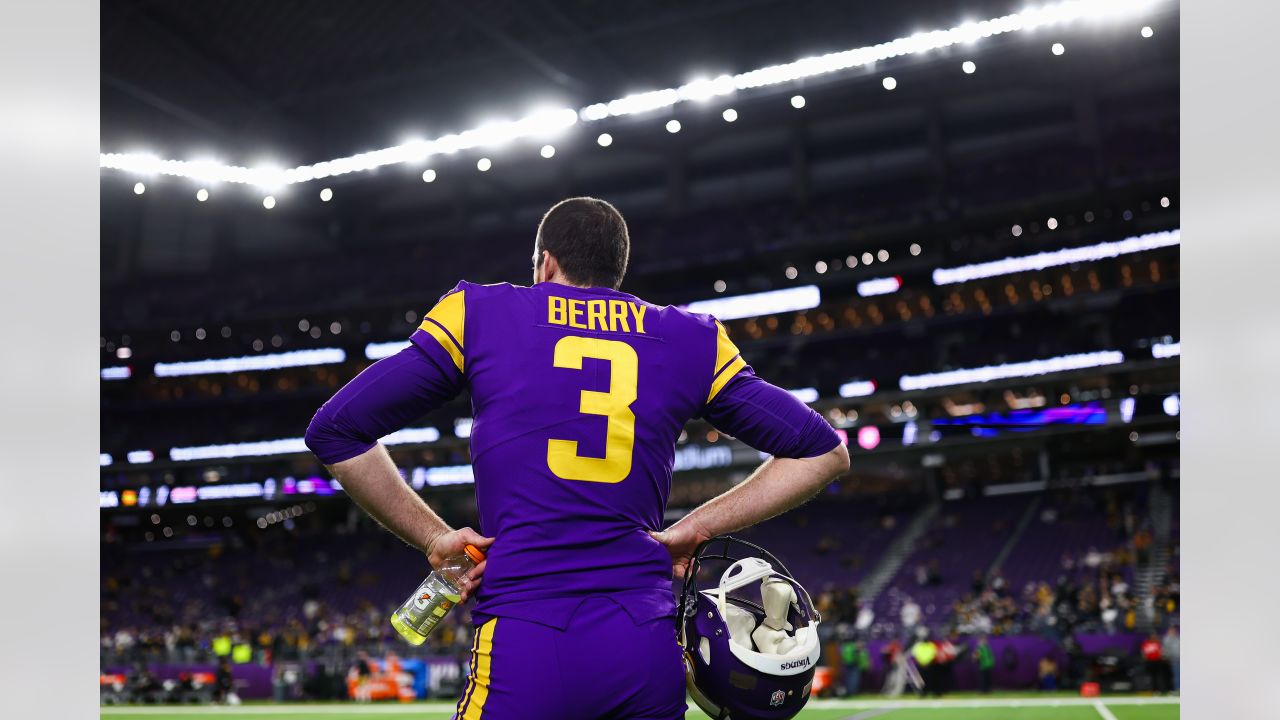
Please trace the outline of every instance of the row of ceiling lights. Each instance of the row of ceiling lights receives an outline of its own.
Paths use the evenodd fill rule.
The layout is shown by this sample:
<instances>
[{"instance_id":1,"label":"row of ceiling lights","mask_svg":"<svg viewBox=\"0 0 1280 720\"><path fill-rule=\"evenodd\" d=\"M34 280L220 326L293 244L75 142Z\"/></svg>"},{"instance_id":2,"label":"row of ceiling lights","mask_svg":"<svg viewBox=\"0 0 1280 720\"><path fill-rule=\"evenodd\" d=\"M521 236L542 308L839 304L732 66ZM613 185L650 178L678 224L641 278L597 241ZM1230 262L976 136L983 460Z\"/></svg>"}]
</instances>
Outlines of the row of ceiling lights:
<instances>
[{"instance_id":1,"label":"row of ceiling lights","mask_svg":"<svg viewBox=\"0 0 1280 720\"><path fill-rule=\"evenodd\" d=\"M494 165L489 157L480 157L475 164L479 172L488 172ZM882 87L889 92L898 88L898 82L894 76L885 76L881 81ZM727 108L722 113L722 117L725 122L734 123L740 116L735 108ZM673 118L666 122L665 127L668 133L675 134L681 131L682 125L679 120ZM798 94L790 98L790 105L796 109L803 109L807 103L806 97ZM553 145L545 144L540 149L539 154L546 159L554 158L557 151ZM601 133L597 138L597 144L602 147L610 147L613 143L613 136L609 133ZM964 74L970 75L976 73L976 63L971 60L965 60L961 65L961 69ZM435 169L427 168L421 175L423 182L433 183L438 177ZM275 195L266 195L262 200L263 207L268 210L274 209L278 203ZM1065 54L1065 46L1060 42L1054 42L1049 50L1055 57ZM209 189L201 187L196 191L196 200L205 203L210 197ZM325 187L318 193L322 202L330 202L334 194L331 188ZM140 181L134 185L134 194L139 195L145 194L146 184ZM1143 26L1140 31L1140 35L1145 38L1153 37L1154 31L1150 26Z\"/></svg>"}]
</instances>

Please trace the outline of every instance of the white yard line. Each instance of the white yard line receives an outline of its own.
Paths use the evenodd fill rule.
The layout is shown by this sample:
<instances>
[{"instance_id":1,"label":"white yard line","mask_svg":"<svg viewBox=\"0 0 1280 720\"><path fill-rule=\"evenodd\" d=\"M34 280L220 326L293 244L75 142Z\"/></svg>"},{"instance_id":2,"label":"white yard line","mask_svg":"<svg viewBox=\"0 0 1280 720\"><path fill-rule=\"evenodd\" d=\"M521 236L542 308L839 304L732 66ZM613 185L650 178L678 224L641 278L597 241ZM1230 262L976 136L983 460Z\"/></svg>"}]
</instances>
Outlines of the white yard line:
<instances>
[{"instance_id":1,"label":"white yard line","mask_svg":"<svg viewBox=\"0 0 1280 720\"><path fill-rule=\"evenodd\" d=\"M812 700L805 708L843 710L892 710L910 708L1005 708L1092 706L1104 720L1117 720L1105 705L1179 705L1178 697L1116 697L1103 700L1068 697L1046 698L1028 697L1024 698L981 698L914 700L869 699L865 700ZM266 716L282 714L340 715L356 712L365 714L392 715L419 714L426 712L452 712L454 702L416 702L400 704L293 704L225 706L102 706L101 716L186 715L229 715Z\"/></svg>"},{"instance_id":2,"label":"white yard line","mask_svg":"<svg viewBox=\"0 0 1280 720\"><path fill-rule=\"evenodd\" d=\"M1101 700L1095 700L1093 704L1095 710L1096 710L1103 720L1118 720L1115 715L1111 712Z\"/></svg>"}]
</instances>

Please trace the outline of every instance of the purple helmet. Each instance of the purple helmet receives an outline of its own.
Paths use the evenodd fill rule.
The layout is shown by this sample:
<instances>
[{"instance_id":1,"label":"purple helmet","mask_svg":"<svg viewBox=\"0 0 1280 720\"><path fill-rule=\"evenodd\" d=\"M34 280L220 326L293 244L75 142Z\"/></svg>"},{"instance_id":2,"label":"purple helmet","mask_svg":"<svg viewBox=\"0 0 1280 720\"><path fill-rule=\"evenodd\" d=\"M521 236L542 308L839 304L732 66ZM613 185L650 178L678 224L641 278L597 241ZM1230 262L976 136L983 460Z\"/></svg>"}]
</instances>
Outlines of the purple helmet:
<instances>
[{"instance_id":1,"label":"purple helmet","mask_svg":"<svg viewBox=\"0 0 1280 720\"><path fill-rule=\"evenodd\" d=\"M688 690L695 703L714 720L788 720L798 714L808 701L821 648L817 631L821 619L806 591L776 557L757 545L724 535L703 543L695 552L681 592L678 620L680 639L684 652ZM729 562L715 587L703 590L696 588L699 571L707 560ZM754 584L760 603L743 597L741 591Z\"/></svg>"}]
</instances>

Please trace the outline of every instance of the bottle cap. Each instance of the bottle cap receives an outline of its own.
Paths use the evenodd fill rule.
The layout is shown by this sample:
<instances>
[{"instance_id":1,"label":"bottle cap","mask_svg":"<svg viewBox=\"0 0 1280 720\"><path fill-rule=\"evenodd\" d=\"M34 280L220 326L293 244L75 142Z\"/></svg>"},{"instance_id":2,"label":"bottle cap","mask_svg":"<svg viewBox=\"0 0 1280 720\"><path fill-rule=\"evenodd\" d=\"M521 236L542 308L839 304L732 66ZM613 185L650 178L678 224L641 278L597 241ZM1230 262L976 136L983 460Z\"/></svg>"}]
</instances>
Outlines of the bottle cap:
<instances>
[{"instance_id":1,"label":"bottle cap","mask_svg":"<svg viewBox=\"0 0 1280 720\"><path fill-rule=\"evenodd\" d=\"M464 551L468 558L477 565L481 562L485 560L485 553L472 544L469 544L464 547Z\"/></svg>"}]
</instances>

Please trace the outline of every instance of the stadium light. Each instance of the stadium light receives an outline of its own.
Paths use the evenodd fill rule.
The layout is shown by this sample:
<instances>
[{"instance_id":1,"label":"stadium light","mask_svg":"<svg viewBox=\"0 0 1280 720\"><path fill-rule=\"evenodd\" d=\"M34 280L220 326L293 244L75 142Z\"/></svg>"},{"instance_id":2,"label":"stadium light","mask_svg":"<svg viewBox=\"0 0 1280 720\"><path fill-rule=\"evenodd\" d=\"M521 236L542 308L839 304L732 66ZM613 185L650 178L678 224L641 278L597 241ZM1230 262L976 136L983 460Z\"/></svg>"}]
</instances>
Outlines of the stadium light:
<instances>
[{"instance_id":1,"label":"stadium light","mask_svg":"<svg viewBox=\"0 0 1280 720\"><path fill-rule=\"evenodd\" d=\"M326 187L320 191L319 196L322 202L329 202L333 196L333 192L331 188Z\"/></svg>"},{"instance_id":2,"label":"stadium light","mask_svg":"<svg viewBox=\"0 0 1280 720\"><path fill-rule=\"evenodd\" d=\"M1161 359L1180 356L1180 341L1167 343L1161 342L1151 344L1151 350L1153 358Z\"/></svg>"},{"instance_id":3,"label":"stadium light","mask_svg":"<svg viewBox=\"0 0 1280 720\"><path fill-rule=\"evenodd\" d=\"M473 425L473 418L457 418L454 423L454 433L457 438L465 439L470 438Z\"/></svg>"},{"instance_id":4,"label":"stadium light","mask_svg":"<svg viewBox=\"0 0 1280 720\"><path fill-rule=\"evenodd\" d=\"M263 355L176 362L154 364L154 375L158 377L171 377L256 371L274 370L286 368L342 363L346 360L346 352L339 348L320 348Z\"/></svg>"},{"instance_id":5,"label":"stadium light","mask_svg":"<svg viewBox=\"0 0 1280 720\"><path fill-rule=\"evenodd\" d=\"M150 450L135 450L127 452L126 457L129 464L145 464L154 461L154 453Z\"/></svg>"},{"instance_id":6,"label":"stadium light","mask_svg":"<svg viewBox=\"0 0 1280 720\"><path fill-rule=\"evenodd\" d=\"M962 71L966 74L973 74L976 70L976 64L972 61L965 61L962 65Z\"/></svg>"},{"instance_id":7,"label":"stadium light","mask_svg":"<svg viewBox=\"0 0 1280 720\"><path fill-rule=\"evenodd\" d=\"M859 380L843 383L839 389L839 395L843 398L864 397L873 395L876 389L876 385L874 381L866 380Z\"/></svg>"},{"instance_id":8,"label":"stadium light","mask_svg":"<svg viewBox=\"0 0 1280 720\"><path fill-rule=\"evenodd\" d=\"M681 129L681 123L675 119L671 119L666 123L665 128L667 132L673 134L678 133Z\"/></svg>"},{"instance_id":9,"label":"stadium light","mask_svg":"<svg viewBox=\"0 0 1280 720\"><path fill-rule=\"evenodd\" d=\"M429 140L414 140L396 146L284 170L267 166L248 168L206 160L193 161L163 160L146 153L100 153L100 167L143 175L160 174L190 178L204 182L225 182L247 184L267 189L383 167L392 164L420 162L433 156L505 144L518 139L538 138L558 133L576 124L668 108L683 102L698 101L746 90L779 85L856 68L907 55L916 55L960 44L971 44L993 36L1067 24L1080 20L1099 21L1145 14L1164 0L1067 0L977 22L966 22L955 27L919 33L878 44L804 58L788 63L769 66L734 75L695 80L679 87L642 92L575 110L568 108L543 109L517 120L490 122L474 129Z\"/></svg>"},{"instance_id":10,"label":"stadium light","mask_svg":"<svg viewBox=\"0 0 1280 720\"><path fill-rule=\"evenodd\" d=\"M687 311L698 313L708 313L723 321L809 309L819 306L821 298L819 288L813 284L792 288L692 302L684 306Z\"/></svg>"},{"instance_id":11,"label":"stadium light","mask_svg":"<svg viewBox=\"0 0 1280 720\"><path fill-rule=\"evenodd\" d=\"M128 379L132 376L132 369L128 366L112 366L103 368L100 371L101 380L106 381L112 381Z\"/></svg>"},{"instance_id":12,"label":"stadium light","mask_svg":"<svg viewBox=\"0 0 1280 720\"><path fill-rule=\"evenodd\" d=\"M893 293L900 289L902 285L901 278L894 276L892 277L871 279L859 282L856 287L857 293L863 297L868 297Z\"/></svg>"},{"instance_id":13,"label":"stadium light","mask_svg":"<svg viewBox=\"0 0 1280 720\"><path fill-rule=\"evenodd\" d=\"M1056 56L1060 56L1064 54L1065 48L1063 44L1059 42L1055 42L1051 47L1052 54Z\"/></svg>"},{"instance_id":14,"label":"stadium light","mask_svg":"<svg viewBox=\"0 0 1280 720\"><path fill-rule=\"evenodd\" d=\"M603 147L607 147L611 145L613 141L612 136L608 133L601 133L597 138L597 142L599 146Z\"/></svg>"},{"instance_id":15,"label":"stadium light","mask_svg":"<svg viewBox=\"0 0 1280 720\"><path fill-rule=\"evenodd\" d=\"M1141 28L1140 33L1143 38L1150 38L1153 36L1154 32L1151 26L1145 26Z\"/></svg>"},{"instance_id":16,"label":"stadium light","mask_svg":"<svg viewBox=\"0 0 1280 720\"><path fill-rule=\"evenodd\" d=\"M273 209L276 205L276 201L275 197L271 195L267 195L262 199L262 204L265 209L269 210Z\"/></svg>"},{"instance_id":17,"label":"stadium light","mask_svg":"<svg viewBox=\"0 0 1280 720\"><path fill-rule=\"evenodd\" d=\"M294 437L260 441L202 446L174 447L169 450L169 458L175 462L258 457L305 453L309 452L303 437ZM380 441L385 445L392 445L435 442L440 438L439 430L433 427L407 428L384 437Z\"/></svg>"},{"instance_id":18,"label":"stadium light","mask_svg":"<svg viewBox=\"0 0 1280 720\"><path fill-rule=\"evenodd\" d=\"M393 355L410 346L410 342L406 340L404 341L395 341L379 343L368 343L364 350L366 358L370 360L379 360Z\"/></svg>"},{"instance_id":19,"label":"stadium light","mask_svg":"<svg viewBox=\"0 0 1280 720\"><path fill-rule=\"evenodd\" d=\"M1116 351L1097 351L1036 360L916 375L904 375L900 377L899 384L902 390L923 390L940 387L976 383L982 383L1005 379L1028 377L1073 370L1086 369L1118 364L1124 361L1123 353Z\"/></svg>"},{"instance_id":20,"label":"stadium light","mask_svg":"<svg viewBox=\"0 0 1280 720\"><path fill-rule=\"evenodd\" d=\"M804 108L806 104L806 98L802 95L796 95L791 97L790 102L791 106L796 109L800 109Z\"/></svg>"},{"instance_id":21,"label":"stadium light","mask_svg":"<svg viewBox=\"0 0 1280 720\"><path fill-rule=\"evenodd\" d=\"M895 78L891 76L887 76L882 81L882 85L884 89L890 91L894 90L897 86L897 82Z\"/></svg>"},{"instance_id":22,"label":"stadium light","mask_svg":"<svg viewBox=\"0 0 1280 720\"><path fill-rule=\"evenodd\" d=\"M113 464L114 461L113 457L110 453L100 452L100 467L104 467Z\"/></svg>"},{"instance_id":23,"label":"stadium light","mask_svg":"<svg viewBox=\"0 0 1280 720\"><path fill-rule=\"evenodd\" d=\"M556 153L555 146L548 144L542 146L540 150L540 154L542 158L548 159L552 158Z\"/></svg>"},{"instance_id":24,"label":"stadium light","mask_svg":"<svg viewBox=\"0 0 1280 720\"><path fill-rule=\"evenodd\" d=\"M730 123L734 122L738 119L738 115L737 111L733 108L727 108L722 112L722 117L725 121Z\"/></svg>"},{"instance_id":25,"label":"stadium light","mask_svg":"<svg viewBox=\"0 0 1280 720\"><path fill-rule=\"evenodd\" d=\"M791 389L786 391L804 403L812 403L817 401L819 397L819 393L817 389L812 387L807 387L803 388Z\"/></svg>"},{"instance_id":26,"label":"stadium light","mask_svg":"<svg viewBox=\"0 0 1280 720\"><path fill-rule=\"evenodd\" d=\"M145 184L141 182L136 182L133 190L136 195L140 195L144 194L146 189Z\"/></svg>"},{"instance_id":27,"label":"stadium light","mask_svg":"<svg viewBox=\"0 0 1280 720\"><path fill-rule=\"evenodd\" d=\"M936 268L931 275L936 286L959 283L980 279L1083 262L1091 262L1165 247L1176 246L1180 244L1180 230L1176 229L1130 237L1123 240L1041 253L949 268Z\"/></svg>"},{"instance_id":28,"label":"stadium light","mask_svg":"<svg viewBox=\"0 0 1280 720\"><path fill-rule=\"evenodd\" d=\"M198 202L206 202L209 197L209 191L205 188L198 189L196 194L196 198Z\"/></svg>"},{"instance_id":29,"label":"stadium light","mask_svg":"<svg viewBox=\"0 0 1280 720\"><path fill-rule=\"evenodd\" d=\"M476 165L477 169L481 172L486 172L491 169L492 163L490 159L486 157L482 157L477 161Z\"/></svg>"}]
</instances>

